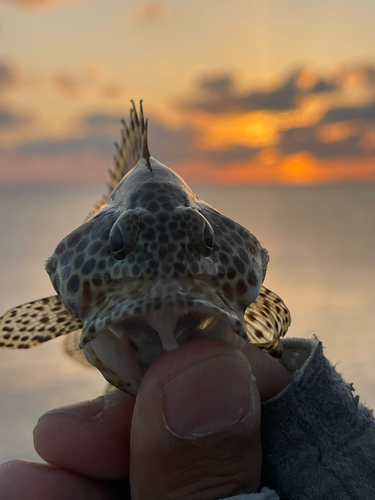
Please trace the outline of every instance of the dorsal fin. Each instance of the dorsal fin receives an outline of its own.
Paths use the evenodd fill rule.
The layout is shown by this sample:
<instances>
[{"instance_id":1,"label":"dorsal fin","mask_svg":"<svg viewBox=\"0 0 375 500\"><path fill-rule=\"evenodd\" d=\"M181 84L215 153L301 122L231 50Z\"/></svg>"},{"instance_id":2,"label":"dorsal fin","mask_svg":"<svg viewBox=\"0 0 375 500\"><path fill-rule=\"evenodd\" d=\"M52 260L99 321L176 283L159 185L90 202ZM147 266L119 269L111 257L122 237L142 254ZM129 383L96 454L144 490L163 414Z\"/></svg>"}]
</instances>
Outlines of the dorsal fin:
<instances>
[{"instance_id":1,"label":"dorsal fin","mask_svg":"<svg viewBox=\"0 0 375 500\"><path fill-rule=\"evenodd\" d=\"M121 121L123 125L121 132L122 139L121 144L115 143L117 153L114 157L114 162L115 166L114 170L109 169L110 181L108 184L108 193L93 209L94 212L107 202L109 196L122 179L138 162L142 158L146 159L146 164L149 170L152 171L150 160L150 153L148 147L148 137L147 132L148 120L145 120L143 111L142 100L140 100L139 111L139 117L133 100L131 100L130 119L129 128L125 120Z\"/></svg>"}]
</instances>

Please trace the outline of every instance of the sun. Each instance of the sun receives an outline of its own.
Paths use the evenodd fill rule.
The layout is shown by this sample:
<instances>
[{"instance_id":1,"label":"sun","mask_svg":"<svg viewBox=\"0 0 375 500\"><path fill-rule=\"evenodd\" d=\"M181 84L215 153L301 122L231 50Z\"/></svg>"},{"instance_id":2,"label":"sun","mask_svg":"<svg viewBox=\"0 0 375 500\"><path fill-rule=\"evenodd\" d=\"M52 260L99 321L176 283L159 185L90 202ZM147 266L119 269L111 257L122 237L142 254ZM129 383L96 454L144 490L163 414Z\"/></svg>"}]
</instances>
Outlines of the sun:
<instances>
[{"instance_id":1,"label":"sun","mask_svg":"<svg viewBox=\"0 0 375 500\"><path fill-rule=\"evenodd\" d=\"M314 163L314 159L309 155L305 153L287 156L281 163L281 171L286 181L291 184L308 184L312 182L319 182L319 174Z\"/></svg>"}]
</instances>

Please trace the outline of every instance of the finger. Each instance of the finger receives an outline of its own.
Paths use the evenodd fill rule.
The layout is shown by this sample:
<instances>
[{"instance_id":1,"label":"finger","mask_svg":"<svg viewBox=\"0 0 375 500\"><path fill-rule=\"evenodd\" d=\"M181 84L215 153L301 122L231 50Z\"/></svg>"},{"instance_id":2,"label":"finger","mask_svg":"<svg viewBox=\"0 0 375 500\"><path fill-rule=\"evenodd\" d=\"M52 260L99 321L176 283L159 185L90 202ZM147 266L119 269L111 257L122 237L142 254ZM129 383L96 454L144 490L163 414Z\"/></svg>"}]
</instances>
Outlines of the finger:
<instances>
[{"instance_id":1,"label":"finger","mask_svg":"<svg viewBox=\"0 0 375 500\"><path fill-rule=\"evenodd\" d=\"M278 394L290 383L291 377L289 373L280 363L280 362L254 345L247 344L242 350L250 363L253 374L256 378L256 382L259 390L260 396L262 402L270 399Z\"/></svg>"},{"instance_id":2,"label":"finger","mask_svg":"<svg viewBox=\"0 0 375 500\"><path fill-rule=\"evenodd\" d=\"M252 376L250 366L243 353L226 342L211 340L192 340L184 343L179 348L162 356L146 373L142 381L135 405L131 433L131 451L130 480L133 500L160 500L197 498L204 500L227 497L245 486L256 492L259 486L261 462L260 433L260 403L258 390Z\"/></svg>"},{"instance_id":3,"label":"finger","mask_svg":"<svg viewBox=\"0 0 375 500\"><path fill-rule=\"evenodd\" d=\"M59 408L46 413L40 419L34 431L34 445L36 450L43 459L54 466L64 468L95 479L112 480L125 478L129 473L130 439L130 429L135 397L116 390L93 400L67 407Z\"/></svg>"},{"instance_id":4,"label":"finger","mask_svg":"<svg viewBox=\"0 0 375 500\"><path fill-rule=\"evenodd\" d=\"M34 433L35 448L43 459L52 464L91 477L99 479L119 479L128 475L129 469L130 424L134 403L134 398L119 391L114 391L109 394L90 401L67 407L57 409L47 413L40 419ZM247 345L243 350L251 364L253 373L257 379L261 400L266 400L276 394L286 386L291 376L275 359L252 345Z\"/></svg>"},{"instance_id":5,"label":"finger","mask_svg":"<svg viewBox=\"0 0 375 500\"><path fill-rule=\"evenodd\" d=\"M59 470L47 465L24 461L19 460L5 463L0 468L0 496L1 500L19 500L23 499L32 500L70 500L74 499L85 500L115 500L115 495L110 486L95 480L85 478L64 470Z\"/></svg>"}]
</instances>

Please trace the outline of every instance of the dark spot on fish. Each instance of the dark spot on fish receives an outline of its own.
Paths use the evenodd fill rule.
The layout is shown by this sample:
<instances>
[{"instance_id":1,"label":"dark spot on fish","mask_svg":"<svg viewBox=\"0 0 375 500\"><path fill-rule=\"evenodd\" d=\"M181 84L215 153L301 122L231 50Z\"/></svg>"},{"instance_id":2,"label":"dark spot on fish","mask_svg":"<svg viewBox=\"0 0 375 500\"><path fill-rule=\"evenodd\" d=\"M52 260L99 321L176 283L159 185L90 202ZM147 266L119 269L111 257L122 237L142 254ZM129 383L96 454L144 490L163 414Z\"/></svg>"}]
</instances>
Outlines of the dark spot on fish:
<instances>
[{"instance_id":1,"label":"dark spot on fish","mask_svg":"<svg viewBox=\"0 0 375 500\"><path fill-rule=\"evenodd\" d=\"M231 280L235 278L236 274L236 270L234 268L230 267L227 272L227 278Z\"/></svg>"},{"instance_id":2,"label":"dark spot on fish","mask_svg":"<svg viewBox=\"0 0 375 500\"><path fill-rule=\"evenodd\" d=\"M97 286L101 286L102 284L102 279L100 275L98 274L96 274L94 275L92 280L94 285Z\"/></svg>"},{"instance_id":3,"label":"dark spot on fish","mask_svg":"<svg viewBox=\"0 0 375 500\"><path fill-rule=\"evenodd\" d=\"M163 203L163 209L167 211L168 212L169 212L173 211L174 207L171 203Z\"/></svg>"},{"instance_id":4,"label":"dark spot on fish","mask_svg":"<svg viewBox=\"0 0 375 500\"><path fill-rule=\"evenodd\" d=\"M142 233L143 239L150 241L152 241L155 239L156 235L155 230L151 227Z\"/></svg>"},{"instance_id":5,"label":"dark spot on fish","mask_svg":"<svg viewBox=\"0 0 375 500\"><path fill-rule=\"evenodd\" d=\"M92 258L91 258L83 265L82 270L82 274L87 275L90 273L91 273L95 266L96 262L96 260Z\"/></svg>"},{"instance_id":6,"label":"dark spot on fish","mask_svg":"<svg viewBox=\"0 0 375 500\"><path fill-rule=\"evenodd\" d=\"M224 217L223 219L223 223L226 224L224 225L230 229L235 229L236 226L234 222L230 219Z\"/></svg>"},{"instance_id":7,"label":"dark spot on fish","mask_svg":"<svg viewBox=\"0 0 375 500\"><path fill-rule=\"evenodd\" d=\"M83 254L79 254L74 261L74 267L75 269L79 269L82 265L85 259Z\"/></svg>"},{"instance_id":8,"label":"dark spot on fish","mask_svg":"<svg viewBox=\"0 0 375 500\"><path fill-rule=\"evenodd\" d=\"M257 276L254 271L255 270L250 270L247 275L247 279L248 283L252 286L256 286L258 285L258 281Z\"/></svg>"},{"instance_id":9,"label":"dark spot on fish","mask_svg":"<svg viewBox=\"0 0 375 500\"><path fill-rule=\"evenodd\" d=\"M75 232L69 237L68 241L68 245L70 246L74 246L78 243L81 238L81 234L79 232Z\"/></svg>"},{"instance_id":10,"label":"dark spot on fish","mask_svg":"<svg viewBox=\"0 0 375 500\"><path fill-rule=\"evenodd\" d=\"M64 243L60 243L60 245L59 243L55 250L55 253L59 255L63 253L65 249L65 245Z\"/></svg>"},{"instance_id":11,"label":"dark spot on fish","mask_svg":"<svg viewBox=\"0 0 375 500\"><path fill-rule=\"evenodd\" d=\"M172 265L174 265L175 270L181 273L185 273L186 269L185 265L180 262L176 262Z\"/></svg>"},{"instance_id":12,"label":"dark spot on fish","mask_svg":"<svg viewBox=\"0 0 375 500\"><path fill-rule=\"evenodd\" d=\"M247 287L246 283L242 279L238 281L235 288L236 288L236 292L241 296L246 294L248 288Z\"/></svg>"},{"instance_id":13,"label":"dark spot on fish","mask_svg":"<svg viewBox=\"0 0 375 500\"><path fill-rule=\"evenodd\" d=\"M155 201L151 201L147 206L148 211L153 212L157 212L159 208L159 204Z\"/></svg>"},{"instance_id":14,"label":"dark spot on fish","mask_svg":"<svg viewBox=\"0 0 375 500\"><path fill-rule=\"evenodd\" d=\"M232 298L233 294L233 290L232 286L228 283L225 283L222 287L223 292L230 298Z\"/></svg>"},{"instance_id":15,"label":"dark spot on fish","mask_svg":"<svg viewBox=\"0 0 375 500\"><path fill-rule=\"evenodd\" d=\"M67 287L68 291L74 293L78 291L80 285L80 281L78 275L74 274L69 280L67 284Z\"/></svg>"},{"instance_id":16,"label":"dark spot on fish","mask_svg":"<svg viewBox=\"0 0 375 500\"><path fill-rule=\"evenodd\" d=\"M240 273L244 273L245 271L245 266L242 260L237 256L236 255L233 259L234 264L237 269Z\"/></svg>"},{"instance_id":17,"label":"dark spot on fish","mask_svg":"<svg viewBox=\"0 0 375 500\"><path fill-rule=\"evenodd\" d=\"M95 255L99 252L102 247L103 243L100 241L96 241L90 246L89 250L89 254L91 255Z\"/></svg>"}]
</instances>

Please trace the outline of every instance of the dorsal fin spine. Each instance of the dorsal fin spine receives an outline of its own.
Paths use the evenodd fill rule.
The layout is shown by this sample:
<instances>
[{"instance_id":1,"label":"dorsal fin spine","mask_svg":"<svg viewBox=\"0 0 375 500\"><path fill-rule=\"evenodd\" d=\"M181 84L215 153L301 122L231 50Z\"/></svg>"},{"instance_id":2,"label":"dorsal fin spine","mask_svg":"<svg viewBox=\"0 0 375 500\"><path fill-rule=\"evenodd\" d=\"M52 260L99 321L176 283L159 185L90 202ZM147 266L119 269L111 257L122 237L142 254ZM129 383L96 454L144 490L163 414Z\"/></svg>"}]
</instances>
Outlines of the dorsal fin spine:
<instances>
[{"instance_id":1,"label":"dorsal fin spine","mask_svg":"<svg viewBox=\"0 0 375 500\"><path fill-rule=\"evenodd\" d=\"M150 160L150 154L148 146L148 137L147 128L148 120L145 120L142 102L142 99L139 104L139 116L133 99L131 100L130 117L129 127L125 120L121 120L123 127L121 130L121 144L115 142L116 154L114 157L114 170L109 172L110 176L110 182L108 185L108 195L105 195L101 201L92 209L95 211L107 201L109 196L124 176L135 167L139 160L143 158L146 162L146 165L150 172L152 172Z\"/></svg>"}]
</instances>

